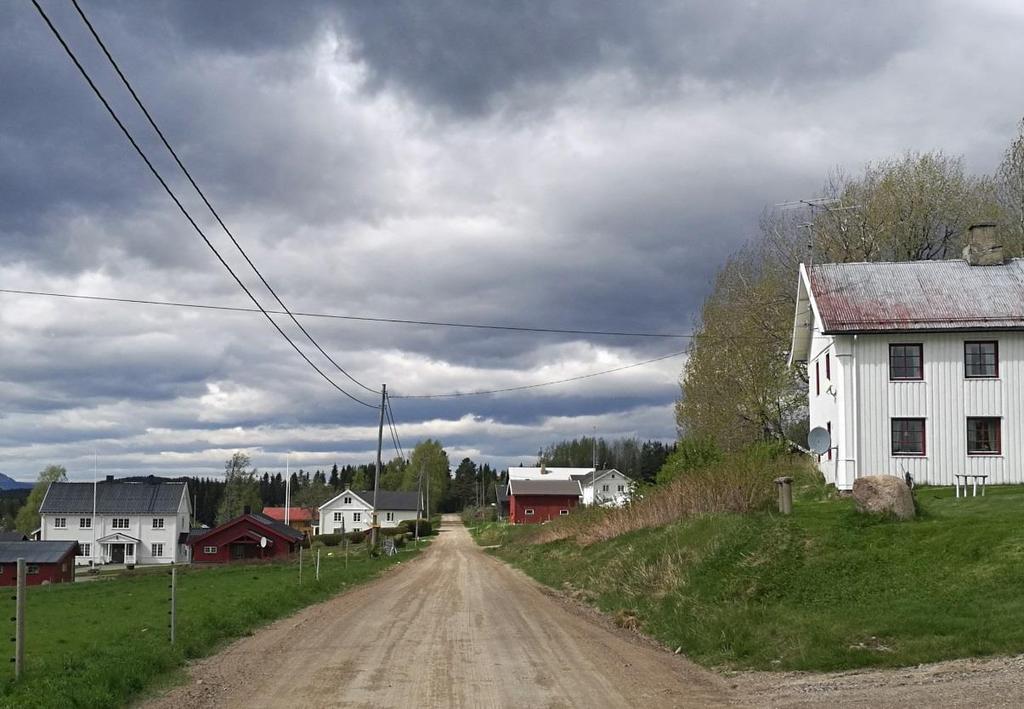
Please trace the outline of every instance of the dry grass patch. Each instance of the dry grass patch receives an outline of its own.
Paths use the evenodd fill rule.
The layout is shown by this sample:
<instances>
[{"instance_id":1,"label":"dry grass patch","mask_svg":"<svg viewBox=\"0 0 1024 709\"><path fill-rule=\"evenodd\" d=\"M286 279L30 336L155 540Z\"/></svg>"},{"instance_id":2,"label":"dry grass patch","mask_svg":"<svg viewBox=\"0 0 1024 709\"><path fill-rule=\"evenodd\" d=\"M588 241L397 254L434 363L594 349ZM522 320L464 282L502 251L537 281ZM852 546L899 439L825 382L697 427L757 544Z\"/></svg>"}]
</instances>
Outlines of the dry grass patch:
<instances>
[{"instance_id":1,"label":"dry grass patch","mask_svg":"<svg viewBox=\"0 0 1024 709\"><path fill-rule=\"evenodd\" d=\"M743 513L770 508L776 497L774 479L806 468L807 464L804 458L779 453L777 447L761 446L731 455L700 470L692 471L668 483L648 490L630 504L620 508L594 508L576 511L568 517L544 526L522 540L527 543L542 544L569 538L584 546L611 539L636 530L665 526L682 519L704 514L727 513Z\"/></svg>"}]
</instances>

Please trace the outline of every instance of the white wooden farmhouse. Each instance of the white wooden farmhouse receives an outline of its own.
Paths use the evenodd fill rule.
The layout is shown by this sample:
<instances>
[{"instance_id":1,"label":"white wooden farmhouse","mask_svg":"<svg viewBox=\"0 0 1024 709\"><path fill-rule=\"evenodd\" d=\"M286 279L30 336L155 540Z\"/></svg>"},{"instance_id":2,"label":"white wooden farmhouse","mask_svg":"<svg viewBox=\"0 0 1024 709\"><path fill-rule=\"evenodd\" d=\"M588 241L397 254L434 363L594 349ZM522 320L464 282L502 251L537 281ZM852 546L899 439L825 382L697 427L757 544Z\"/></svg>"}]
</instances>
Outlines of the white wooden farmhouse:
<instances>
[{"instance_id":1,"label":"white wooden farmhouse","mask_svg":"<svg viewBox=\"0 0 1024 709\"><path fill-rule=\"evenodd\" d=\"M582 491L582 505L596 504L606 506L622 506L630 500L634 487L633 481L626 475L616 469L596 470L592 468L541 467L509 467L509 480L572 480L580 483Z\"/></svg>"},{"instance_id":2,"label":"white wooden farmhouse","mask_svg":"<svg viewBox=\"0 0 1024 709\"><path fill-rule=\"evenodd\" d=\"M808 364L810 426L830 430L833 449L819 459L825 479L843 490L851 489L856 477L875 474L912 475L917 483L952 485L957 474L987 474L989 483L1024 483L1024 259L1004 260L994 224L972 226L962 260L801 265L790 361Z\"/></svg>"},{"instance_id":3,"label":"white wooden farmhouse","mask_svg":"<svg viewBox=\"0 0 1024 709\"><path fill-rule=\"evenodd\" d=\"M354 491L346 489L319 507L319 534L333 534L367 530L371 527L374 495L373 491ZM396 527L403 521L416 519L418 507L418 492L392 491L379 490L377 493L378 521L381 527Z\"/></svg>"},{"instance_id":4,"label":"white wooden farmhouse","mask_svg":"<svg viewBox=\"0 0 1024 709\"><path fill-rule=\"evenodd\" d=\"M41 526L40 539L47 541L78 541L82 555L76 557L76 564L124 563L129 564L167 564L189 562L187 540L192 511L186 482L136 482L114 481L109 476L106 481L96 483L60 482L50 484L40 507Z\"/></svg>"}]
</instances>

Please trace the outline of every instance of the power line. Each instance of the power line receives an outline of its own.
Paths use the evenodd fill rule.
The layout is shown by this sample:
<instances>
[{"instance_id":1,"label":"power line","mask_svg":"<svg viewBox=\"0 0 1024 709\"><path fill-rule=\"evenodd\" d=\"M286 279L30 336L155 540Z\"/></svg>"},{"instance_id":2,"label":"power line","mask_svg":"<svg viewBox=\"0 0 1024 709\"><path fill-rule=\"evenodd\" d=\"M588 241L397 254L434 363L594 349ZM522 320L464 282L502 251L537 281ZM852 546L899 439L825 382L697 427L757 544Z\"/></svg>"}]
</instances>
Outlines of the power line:
<instances>
[{"instance_id":1,"label":"power line","mask_svg":"<svg viewBox=\"0 0 1024 709\"><path fill-rule=\"evenodd\" d=\"M341 387L315 364L284 331L264 308L226 261L191 215L187 210L145 153L96 85L73 51L40 5L38 0L32 0L33 4L40 15L99 100L153 175L193 228L214 254L239 286L278 332L305 361L323 378L336 389L350 399L369 408L377 407L356 397Z\"/></svg>"},{"instance_id":2,"label":"power line","mask_svg":"<svg viewBox=\"0 0 1024 709\"><path fill-rule=\"evenodd\" d=\"M313 312L291 311L293 316L370 322L441 327L482 329L524 332L651 338L690 339L694 334L672 334L641 332L624 332L593 330L565 329L489 324L451 322L349 315ZM0 288L0 293L5 293L130 304L163 306L235 312L262 312L258 309L236 306L226 306L188 302L125 298L75 294L45 291ZM270 314L286 314L281 310L265 309Z\"/></svg>"},{"instance_id":3,"label":"power line","mask_svg":"<svg viewBox=\"0 0 1024 709\"><path fill-rule=\"evenodd\" d=\"M390 395L386 399L386 411L389 428L393 443L397 454L404 460L406 457L398 435L397 426L390 400Z\"/></svg>"},{"instance_id":4,"label":"power line","mask_svg":"<svg viewBox=\"0 0 1024 709\"><path fill-rule=\"evenodd\" d=\"M562 379L520 386L489 390L411 395L389 395L389 398L406 399L423 399L448 398L487 395L508 392L526 390L582 380L643 366L686 354L686 350L670 353L646 360L605 370Z\"/></svg>"},{"instance_id":5,"label":"power line","mask_svg":"<svg viewBox=\"0 0 1024 709\"><path fill-rule=\"evenodd\" d=\"M143 114L190 183L230 240L278 304L310 342L333 366L352 382L372 393L379 393L355 378L335 361L297 319L253 262L219 214L177 154L125 75L94 27L76 0L72 0L73 5L95 40Z\"/></svg>"}]
</instances>

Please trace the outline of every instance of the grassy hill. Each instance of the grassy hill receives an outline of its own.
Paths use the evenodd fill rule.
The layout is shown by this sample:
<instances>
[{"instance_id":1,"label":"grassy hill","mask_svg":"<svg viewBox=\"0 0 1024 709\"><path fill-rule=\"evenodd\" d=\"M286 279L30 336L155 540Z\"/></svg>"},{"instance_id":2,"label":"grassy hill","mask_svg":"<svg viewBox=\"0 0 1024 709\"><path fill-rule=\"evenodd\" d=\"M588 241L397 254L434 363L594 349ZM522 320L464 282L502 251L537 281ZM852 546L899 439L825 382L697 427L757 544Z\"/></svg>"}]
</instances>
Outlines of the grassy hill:
<instances>
[{"instance_id":1,"label":"grassy hill","mask_svg":"<svg viewBox=\"0 0 1024 709\"><path fill-rule=\"evenodd\" d=\"M985 497L955 500L951 489L918 489L921 518L903 523L865 517L855 512L851 500L826 496L812 489L799 496L791 518L765 512L699 516L585 545L570 538L539 544L530 543L537 531L490 524L475 531L481 544L502 544L494 553L546 584L564 590L612 615L620 625L636 627L707 666L732 669L831 670L873 666L900 666L960 657L1024 652L1024 487L990 487Z\"/></svg>"}]
</instances>

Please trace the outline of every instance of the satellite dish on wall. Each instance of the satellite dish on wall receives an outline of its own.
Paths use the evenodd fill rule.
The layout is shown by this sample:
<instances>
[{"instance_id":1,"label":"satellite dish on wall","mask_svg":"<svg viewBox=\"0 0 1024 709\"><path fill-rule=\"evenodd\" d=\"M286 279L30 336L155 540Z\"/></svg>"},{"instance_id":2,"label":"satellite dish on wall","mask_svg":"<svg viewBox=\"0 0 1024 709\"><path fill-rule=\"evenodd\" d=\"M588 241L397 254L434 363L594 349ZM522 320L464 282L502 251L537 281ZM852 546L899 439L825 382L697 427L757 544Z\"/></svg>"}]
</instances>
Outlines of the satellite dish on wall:
<instances>
[{"instance_id":1,"label":"satellite dish on wall","mask_svg":"<svg viewBox=\"0 0 1024 709\"><path fill-rule=\"evenodd\" d=\"M266 548L268 543L268 539L264 536L261 536L260 541L260 547L262 548Z\"/></svg>"},{"instance_id":2,"label":"satellite dish on wall","mask_svg":"<svg viewBox=\"0 0 1024 709\"><path fill-rule=\"evenodd\" d=\"M815 453L821 455L827 453L831 448L831 435L824 427L815 427L808 433L808 447Z\"/></svg>"}]
</instances>

